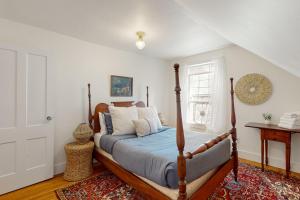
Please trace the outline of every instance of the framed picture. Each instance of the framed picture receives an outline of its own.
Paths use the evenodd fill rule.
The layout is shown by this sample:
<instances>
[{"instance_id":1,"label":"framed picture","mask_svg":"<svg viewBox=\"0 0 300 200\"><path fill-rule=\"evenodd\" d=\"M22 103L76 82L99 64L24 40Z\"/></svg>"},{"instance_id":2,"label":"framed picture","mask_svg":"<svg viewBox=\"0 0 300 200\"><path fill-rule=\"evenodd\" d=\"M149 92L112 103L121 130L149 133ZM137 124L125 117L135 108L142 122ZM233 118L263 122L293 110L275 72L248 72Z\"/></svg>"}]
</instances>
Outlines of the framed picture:
<instances>
[{"instance_id":1,"label":"framed picture","mask_svg":"<svg viewBox=\"0 0 300 200\"><path fill-rule=\"evenodd\" d=\"M133 78L131 77L127 77L111 75L111 96L114 97L131 97L133 94Z\"/></svg>"}]
</instances>

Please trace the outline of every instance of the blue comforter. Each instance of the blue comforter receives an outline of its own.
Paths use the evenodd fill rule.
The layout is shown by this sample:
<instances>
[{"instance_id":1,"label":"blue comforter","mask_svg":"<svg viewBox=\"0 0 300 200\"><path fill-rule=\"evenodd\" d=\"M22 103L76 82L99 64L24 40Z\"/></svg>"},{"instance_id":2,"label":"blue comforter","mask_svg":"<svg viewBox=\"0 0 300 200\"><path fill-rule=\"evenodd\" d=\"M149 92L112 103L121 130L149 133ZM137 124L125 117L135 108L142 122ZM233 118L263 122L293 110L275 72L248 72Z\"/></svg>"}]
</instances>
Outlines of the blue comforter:
<instances>
[{"instance_id":1,"label":"blue comforter","mask_svg":"<svg viewBox=\"0 0 300 200\"><path fill-rule=\"evenodd\" d=\"M178 152L176 142L176 130L172 128L170 129L166 129L158 133L143 137L126 136L121 138L116 139L115 136L111 136L101 137L100 143L102 148L103 145L107 145L107 141L110 141L109 147L105 149L108 153L111 153L114 159L124 168L138 175L146 178L162 186L173 188L178 188L177 159ZM230 159L230 140L226 139L203 153L196 156L192 159L187 161L187 174L186 179L188 183L198 178L207 172L221 165ZM185 152L196 150L200 145L215 137L215 135L205 133L185 132ZM114 137L114 139L106 139L110 137ZM110 152L107 151L109 148Z\"/></svg>"}]
</instances>

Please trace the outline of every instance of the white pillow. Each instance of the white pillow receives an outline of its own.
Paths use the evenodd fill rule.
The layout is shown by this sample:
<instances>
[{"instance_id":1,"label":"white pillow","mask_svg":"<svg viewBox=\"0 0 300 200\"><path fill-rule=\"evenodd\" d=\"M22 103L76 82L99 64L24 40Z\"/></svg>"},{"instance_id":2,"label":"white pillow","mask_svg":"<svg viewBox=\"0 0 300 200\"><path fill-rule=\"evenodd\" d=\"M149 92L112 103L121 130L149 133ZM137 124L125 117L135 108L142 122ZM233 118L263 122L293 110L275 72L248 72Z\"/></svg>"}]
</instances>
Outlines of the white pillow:
<instances>
[{"instance_id":1,"label":"white pillow","mask_svg":"<svg viewBox=\"0 0 300 200\"><path fill-rule=\"evenodd\" d=\"M157 125L157 128L160 129L162 128L162 125L159 118L157 111L155 107L148 107L140 108L141 107L137 108L138 110L138 118L141 119L154 119Z\"/></svg>"},{"instance_id":2,"label":"white pillow","mask_svg":"<svg viewBox=\"0 0 300 200\"><path fill-rule=\"evenodd\" d=\"M102 112L97 113L99 114L99 121L101 129L100 132L101 135L107 134L107 130L106 127L105 120L104 116Z\"/></svg>"},{"instance_id":3,"label":"white pillow","mask_svg":"<svg viewBox=\"0 0 300 200\"><path fill-rule=\"evenodd\" d=\"M134 124L132 120L137 120L138 118L138 114L137 109L135 106L131 107L119 107L109 106L109 111L111 115L113 127L113 131L112 135L122 135L135 133L135 128Z\"/></svg>"},{"instance_id":4,"label":"white pillow","mask_svg":"<svg viewBox=\"0 0 300 200\"><path fill-rule=\"evenodd\" d=\"M148 135L152 133L156 133L158 131L157 124L155 120L156 119L141 119L137 120L133 120L134 126L135 124L136 134L141 137Z\"/></svg>"}]
</instances>

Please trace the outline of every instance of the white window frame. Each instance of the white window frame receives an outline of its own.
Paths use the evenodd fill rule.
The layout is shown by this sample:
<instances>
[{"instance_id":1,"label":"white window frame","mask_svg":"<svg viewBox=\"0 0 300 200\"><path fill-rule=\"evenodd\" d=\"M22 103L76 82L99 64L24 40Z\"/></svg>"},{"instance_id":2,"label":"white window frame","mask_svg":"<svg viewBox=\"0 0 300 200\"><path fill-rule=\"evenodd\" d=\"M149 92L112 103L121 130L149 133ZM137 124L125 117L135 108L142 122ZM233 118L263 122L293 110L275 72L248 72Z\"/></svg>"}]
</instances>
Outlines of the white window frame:
<instances>
[{"instance_id":1,"label":"white window frame","mask_svg":"<svg viewBox=\"0 0 300 200\"><path fill-rule=\"evenodd\" d=\"M195 107L198 104L207 104L207 106L211 105L210 100L211 94L208 93L206 96L209 100L205 102L203 102L195 100L189 100L191 99L190 94L190 78L192 75L205 74L214 73L213 67L215 63L214 61L205 61L207 62L202 62L198 64L188 65L186 66L188 67L187 74L187 86L188 90L187 95L187 123L191 125L191 127L198 128L206 128L207 125L211 122L212 118L212 113L209 113L210 116L207 117L205 122L198 122L194 119L196 119L196 113L194 110L193 115L193 119L190 119L190 104L193 103ZM191 74L189 73L190 69L194 67L207 66L208 64L210 68L209 72L197 73ZM215 81L213 80L207 79L209 80L207 81ZM192 109L195 110L196 108ZM211 89L210 87L209 91ZM206 110L207 112L209 111L207 110ZM210 86L211 88L211 83Z\"/></svg>"}]
</instances>

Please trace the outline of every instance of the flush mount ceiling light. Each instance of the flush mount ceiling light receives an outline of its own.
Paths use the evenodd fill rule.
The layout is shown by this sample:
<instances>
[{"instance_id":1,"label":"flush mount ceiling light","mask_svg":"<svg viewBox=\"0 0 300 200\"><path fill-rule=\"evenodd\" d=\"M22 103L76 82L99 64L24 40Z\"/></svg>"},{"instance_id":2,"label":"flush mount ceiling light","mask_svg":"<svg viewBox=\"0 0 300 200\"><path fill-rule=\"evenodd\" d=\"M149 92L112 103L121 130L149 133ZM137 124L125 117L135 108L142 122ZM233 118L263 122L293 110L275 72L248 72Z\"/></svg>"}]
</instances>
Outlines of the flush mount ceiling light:
<instances>
[{"instance_id":1,"label":"flush mount ceiling light","mask_svg":"<svg viewBox=\"0 0 300 200\"><path fill-rule=\"evenodd\" d=\"M139 31L137 32L136 33L137 36L136 47L141 50L145 47L144 35L145 37L145 32Z\"/></svg>"}]
</instances>

